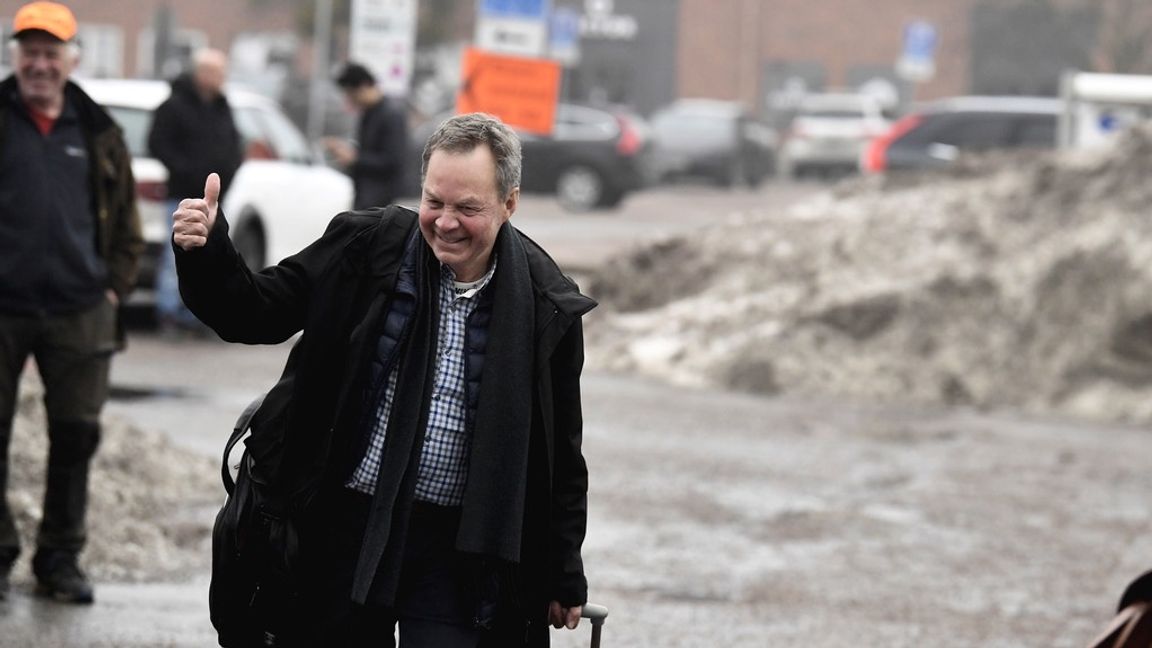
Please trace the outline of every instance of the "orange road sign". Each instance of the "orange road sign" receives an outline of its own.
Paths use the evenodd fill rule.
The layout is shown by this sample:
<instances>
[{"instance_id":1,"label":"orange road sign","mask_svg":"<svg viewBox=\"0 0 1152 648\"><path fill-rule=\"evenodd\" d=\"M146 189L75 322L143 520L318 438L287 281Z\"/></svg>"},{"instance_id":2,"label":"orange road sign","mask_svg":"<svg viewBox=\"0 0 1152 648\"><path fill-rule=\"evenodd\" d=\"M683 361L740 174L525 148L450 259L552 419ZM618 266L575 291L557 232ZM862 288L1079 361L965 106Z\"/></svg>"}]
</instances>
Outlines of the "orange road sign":
<instances>
[{"instance_id":1,"label":"orange road sign","mask_svg":"<svg viewBox=\"0 0 1152 648\"><path fill-rule=\"evenodd\" d=\"M457 95L456 112L460 114L472 112L485 112L496 116L510 126L535 134L548 135L552 132L560 85L561 67L555 60L535 59L495 54L470 47L464 54L462 70L463 84Z\"/></svg>"}]
</instances>

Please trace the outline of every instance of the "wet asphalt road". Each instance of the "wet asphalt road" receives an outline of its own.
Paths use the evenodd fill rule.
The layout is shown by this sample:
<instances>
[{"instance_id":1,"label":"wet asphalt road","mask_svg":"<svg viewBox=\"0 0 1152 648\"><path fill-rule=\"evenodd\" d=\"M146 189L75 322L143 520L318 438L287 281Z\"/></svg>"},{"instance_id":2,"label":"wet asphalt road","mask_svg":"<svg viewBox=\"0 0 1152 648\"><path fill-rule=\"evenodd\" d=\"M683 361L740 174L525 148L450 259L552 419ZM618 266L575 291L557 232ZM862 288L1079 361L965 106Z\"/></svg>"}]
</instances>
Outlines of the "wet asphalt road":
<instances>
[{"instance_id":1,"label":"wet asphalt road","mask_svg":"<svg viewBox=\"0 0 1152 648\"><path fill-rule=\"evenodd\" d=\"M1012 415L860 404L831 399L771 398L670 387L631 378L592 373L585 376L586 452L591 469L590 528L584 551L593 599L610 607L605 646L806 646L1079 647L1106 619L1125 582L1150 565L1147 532L1152 511L1152 433L1142 428L1020 418ZM204 581L190 583L131 586L100 583L95 607L75 609L34 601L24 590L0 607L0 646L208 646L214 643L206 612ZM199 342L176 345L142 337L119 363L120 381L178 351L204 361L195 365L222 377L277 368L273 351ZM208 446L199 429L233 417L237 399L221 390L207 390L141 409L131 402L114 402L108 414L148 421L154 408L169 409L188 425L167 431L190 447ZM587 641L587 629L556 635L555 646L573 648Z\"/></svg>"},{"instance_id":2,"label":"wet asphalt road","mask_svg":"<svg viewBox=\"0 0 1152 648\"><path fill-rule=\"evenodd\" d=\"M591 469L590 526L585 552L593 599L612 609L604 634L604 646L703 647L817 646L1079 647L1105 622L1125 582L1152 565L1148 534L1152 512L1152 433L1147 428L1019 417L1012 413L916 408L824 398L763 397L681 388L592 372L585 375L586 453ZM128 352L116 359L113 376L119 395L106 412L167 433L185 446L214 457L242 405L275 382L287 347L242 347L197 340L172 341L138 331ZM0 607L0 646L215 646L206 615L206 575L189 583L134 585L98 583L96 606L72 609L35 600L22 588ZM625 219L615 246L667 227L688 227L676 204L696 201L674 191L649 198L650 210ZM558 215L528 232L559 254L580 258L605 245L579 246L581 224ZM586 626L574 633L556 633L554 645L564 648L587 644ZM661 209L678 217L660 220Z\"/></svg>"}]
</instances>

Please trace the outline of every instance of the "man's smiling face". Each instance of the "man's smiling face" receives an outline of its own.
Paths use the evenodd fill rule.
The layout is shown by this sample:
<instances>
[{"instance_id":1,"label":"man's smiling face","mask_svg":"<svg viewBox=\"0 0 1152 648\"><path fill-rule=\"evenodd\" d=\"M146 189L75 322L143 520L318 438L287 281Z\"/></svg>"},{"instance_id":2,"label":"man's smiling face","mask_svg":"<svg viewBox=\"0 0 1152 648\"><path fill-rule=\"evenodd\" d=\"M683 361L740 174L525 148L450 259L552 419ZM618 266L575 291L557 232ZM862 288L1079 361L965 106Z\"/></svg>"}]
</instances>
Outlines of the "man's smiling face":
<instances>
[{"instance_id":1,"label":"man's smiling face","mask_svg":"<svg viewBox=\"0 0 1152 648\"><path fill-rule=\"evenodd\" d=\"M76 58L69 45L44 32L33 31L20 36L14 46L14 71L21 95L26 102L43 111L49 111L62 105L65 86L76 62Z\"/></svg>"},{"instance_id":2,"label":"man's smiling face","mask_svg":"<svg viewBox=\"0 0 1152 648\"><path fill-rule=\"evenodd\" d=\"M507 196L500 196L497 188L495 160L487 145L480 145L466 152L434 151L428 161L419 213L419 222L422 234L439 261L452 269L458 281L473 281L483 276L487 268L499 229L512 215L518 202L519 188L513 188Z\"/></svg>"}]
</instances>

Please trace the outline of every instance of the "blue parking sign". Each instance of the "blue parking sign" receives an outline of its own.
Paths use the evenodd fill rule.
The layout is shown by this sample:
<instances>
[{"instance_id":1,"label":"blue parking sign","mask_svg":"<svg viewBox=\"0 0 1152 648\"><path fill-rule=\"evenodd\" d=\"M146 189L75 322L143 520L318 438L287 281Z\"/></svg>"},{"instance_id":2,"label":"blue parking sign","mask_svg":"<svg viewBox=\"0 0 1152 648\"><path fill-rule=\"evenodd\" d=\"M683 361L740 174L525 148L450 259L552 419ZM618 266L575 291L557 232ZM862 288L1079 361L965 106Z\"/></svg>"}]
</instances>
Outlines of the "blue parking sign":
<instances>
[{"instance_id":1,"label":"blue parking sign","mask_svg":"<svg viewBox=\"0 0 1152 648\"><path fill-rule=\"evenodd\" d=\"M495 17L543 20L547 16L548 0L480 0L479 15L486 17Z\"/></svg>"},{"instance_id":2,"label":"blue parking sign","mask_svg":"<svg viewBox=\"0 0 1152 648\"><path fill-rule=\"evenodd\" d=\"M930 23L922 20L909 23L905 26L902 57L909 60L929 62L933 61L937 42L937 32L935 27Z\"/></svg>"}]
</instances>

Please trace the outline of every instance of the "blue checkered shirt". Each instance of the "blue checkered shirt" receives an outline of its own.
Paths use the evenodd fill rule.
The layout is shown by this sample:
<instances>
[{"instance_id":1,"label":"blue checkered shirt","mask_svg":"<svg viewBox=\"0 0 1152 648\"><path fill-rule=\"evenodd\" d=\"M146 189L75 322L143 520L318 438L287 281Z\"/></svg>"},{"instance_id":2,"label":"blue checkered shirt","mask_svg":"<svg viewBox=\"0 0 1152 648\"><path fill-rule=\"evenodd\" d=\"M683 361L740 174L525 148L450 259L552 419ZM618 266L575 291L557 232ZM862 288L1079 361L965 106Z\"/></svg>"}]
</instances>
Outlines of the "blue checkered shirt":
<instances>
[{"instance_id":1,"label":"blue checkered shirt","mask_svg":"<svg viewBox=\"0 0 1152 648\"><path fill-rule=\"evenodd\" d=\"M463 289L458 288L451 269L442 265L439 299L440 317L436 356L436 370L415 493L417 499L441 505L454 506L461 503L467 478L471 441L467 423L467 411L464 343L467 319L478 306L478 294L491 281L496 265L494 260L487 274L479 281ZM351 488L369 494L374 493L399 371L395 365L390 371L384 395L378 406L366 454L347 484Z\"/></svg>"}]
</instances>

